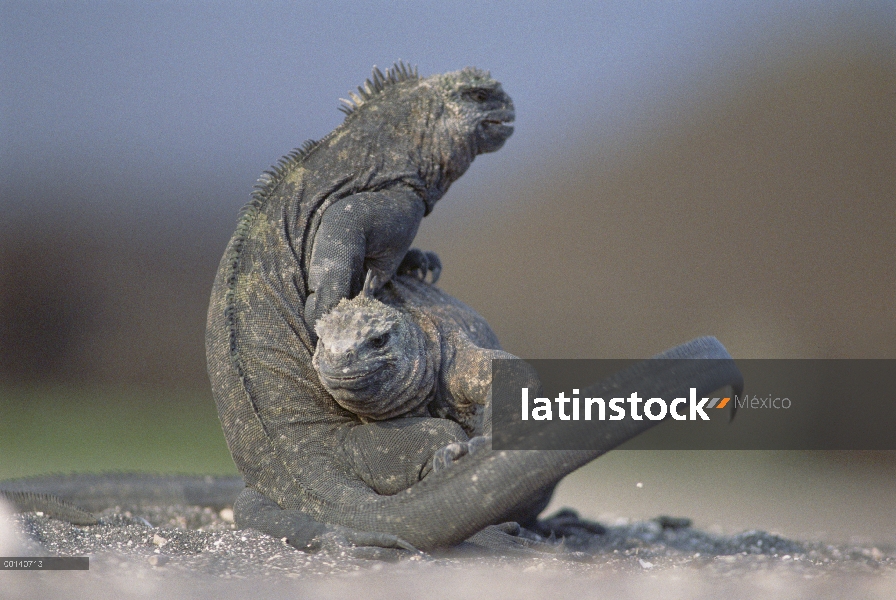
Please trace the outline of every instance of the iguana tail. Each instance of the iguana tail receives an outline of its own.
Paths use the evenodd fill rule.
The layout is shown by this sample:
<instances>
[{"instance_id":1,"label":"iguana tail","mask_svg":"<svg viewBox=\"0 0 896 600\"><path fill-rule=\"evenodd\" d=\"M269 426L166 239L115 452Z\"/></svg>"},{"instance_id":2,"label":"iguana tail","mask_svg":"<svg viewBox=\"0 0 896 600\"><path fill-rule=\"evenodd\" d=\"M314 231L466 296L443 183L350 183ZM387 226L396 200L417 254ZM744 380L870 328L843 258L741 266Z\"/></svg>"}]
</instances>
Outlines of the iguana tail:
<instances>
[{"instance_id":1,"label":"iguana tail","mask_svg":"<svg viewBox=\"0 0 896 600\"><path fill-rule=\"evenodd\" d=\"M234 500L245 485L240 477L224 476L155 475L140 473L106 473L102 474L78 474L42 476L0 481L0 498L7 500L18 512L42 512L48 516L68 521L77 525L95 525L99 520L91 513L118 506L133 508L144 506L177 504L207 506L217 509L232 506Z\"/></svg>"},{"instance_id":2,"label":"iguana tail","mask_svg":"<svg viewBox=\"0 0 896 600\"><path fill-rule=\"evenodd\" d=\"M0 498L9 502L17 512L41 512L48 516L67 521L73 524L81 526L98 524L97 518L91 513L60 498L47 494L40 494L32 492L14 491L0 491Z\"/></svg>"}]
</instances>

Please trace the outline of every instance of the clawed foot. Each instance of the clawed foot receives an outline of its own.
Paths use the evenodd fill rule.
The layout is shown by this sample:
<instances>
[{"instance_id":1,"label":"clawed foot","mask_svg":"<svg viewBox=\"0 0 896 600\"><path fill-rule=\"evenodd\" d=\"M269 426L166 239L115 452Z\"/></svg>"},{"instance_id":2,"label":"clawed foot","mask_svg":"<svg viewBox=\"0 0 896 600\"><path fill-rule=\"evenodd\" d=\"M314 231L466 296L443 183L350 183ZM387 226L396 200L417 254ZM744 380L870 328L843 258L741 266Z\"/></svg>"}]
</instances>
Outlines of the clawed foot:
<instances>
[{"instance_id":1,"label":"clawed foot","mask_svg":"<svg viewBox=\"0 0 896 600\"><path fill-rule=\"evenodd\" d=\"M321 550L332 554L343 554L352 558L393 562L398 560L402 556L407 556L407 552L420 553L417 549L397 536L376 532L361 531L341 526L329 525L324 533L316 537L306 546L302 550L314 552Z\"/></svg>"},{"instance_id":2,"label":"clawed foot","mask_svg":"<svg viewBox=\"0 0 896 600\"><path fill-rule=\"evenodd\" d=\"M490 446L491 442L491 438L487 436L477 436L465 442L454 442L436 451L433 456L433 472L438 472L447 469L459 459L468 454L474 454L482 449Z\"/></svg>"},{"instance_id":3,"label":"clawed foot","mask_svg":"<svg viewBox=\"0 0 896 600\"><path fill-rule=\"evenodd\" d=\"M421 281L425 281L428 273L431 273L431 283L434 284L438 281L442 268L441 262L438 256L433 252L425 251L415 248L410 248L396 271L398 275L410 275L417 278Z\"/></svg>"},{"instance_id":4,"label":"clawed foot","mask_svg":"<svg viewBox=\"0 0 896 600\"><path fill-rule=\"evenodd\" d=\"M409 543L394 535L377 532L361 531L346 527L322 523L297 510L284 509L259 492L247 487L239 495L234 505L234 516L240 529L251 528L280 539L300 550L307 552L325 551L331 553L362 559L394 561L407 552L420 552Z\"/></svg>"}]
</instances>

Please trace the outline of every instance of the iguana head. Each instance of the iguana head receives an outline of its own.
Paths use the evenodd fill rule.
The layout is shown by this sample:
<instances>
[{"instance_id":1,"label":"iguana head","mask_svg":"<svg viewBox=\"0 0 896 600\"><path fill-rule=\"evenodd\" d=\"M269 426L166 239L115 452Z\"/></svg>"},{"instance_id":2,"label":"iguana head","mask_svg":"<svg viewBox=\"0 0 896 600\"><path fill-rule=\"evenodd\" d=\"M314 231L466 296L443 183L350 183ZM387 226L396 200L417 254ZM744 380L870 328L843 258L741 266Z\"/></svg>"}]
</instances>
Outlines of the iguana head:
<instances>
[{"instance_id":1,"label":"iguana head","mask_svg":"<svg viewBox=\"0 0 896 600\"><path fill-rule=\"evenodd\" d=\"M410 156L425 177L444 189L465 171L476 155L499 150L513 132L515 113L512 100L503 90L499 82L491 78L490 73L470 66L459 71L420 78L415 70L399 63L384 73L375 68L372 76L340 108L347 113L346 126L356 138L374 153L388 155L389 150L402 159Z\"/></svg>"},{"instance_id":2,"label":"iguana head","mask_svg":"<svg viewBox=\"0 0 896 600\"><path fill-rule=\"evenodd\" d=\"M456 129L472 141L475 155L499 150L515 129L510 125L515 119L515 110L511 99L503 90L501 84L492 78L488 72L470 66L462 70L434 76L428 79L433 87L441 93L444 100L445 114L440 125L447 130Z\"/></svg>"},{"instance_id":3,"label":"iguana head","mask_svg":"<svg viewBox=\"0 0 896 600\"><path fill-rule=\"evenodd\" d=\"M363 293L354 299L344 299L332 310L317 321L316 328L318 342L313 358L313 364L323 385L342 407L362 417L377 420L392 418L414 410L426 400L435 380L433 370L426 354L426 338L419 326L406 314Z\"/></svg>"}]
</instances>

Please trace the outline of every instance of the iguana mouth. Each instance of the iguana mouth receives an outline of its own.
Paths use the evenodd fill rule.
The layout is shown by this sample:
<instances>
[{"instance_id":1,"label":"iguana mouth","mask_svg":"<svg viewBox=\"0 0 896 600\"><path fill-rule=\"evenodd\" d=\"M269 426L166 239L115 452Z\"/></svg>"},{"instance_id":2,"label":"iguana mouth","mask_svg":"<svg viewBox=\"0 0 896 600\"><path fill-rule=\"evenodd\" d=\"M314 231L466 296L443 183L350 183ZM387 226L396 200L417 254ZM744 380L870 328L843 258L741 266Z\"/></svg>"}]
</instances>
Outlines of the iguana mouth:
<instances>
[{"instance_id":1,"label":"iguana mouth","mask_svg":"<svg viewBox=\"0 0 896 600\"><path fill-rule=\"evenodd\" d=\"M481 120L481 127L491 135L496 135L505 139L513 133L514 128L511 124L515 119L515 114L511 111L503 111L492 117Z\"/></svg>"},{"instance_id":2,"label":"iguana mouth","mask_svg":"<svg viewBox=\"0 0 896 600\"><path fill-rule=\"evenodd\" d=\"M494 118L485 119L482 121L483 125L508 125L514 122L516 116L512 115L503 116Z\"/></svg>"},{"instance_id":3,"label":"iguana mouth","mask_svg":"<svg viewBox=\"0 0 896 600\"><path fill-rule=\"evenodd\" d=\"M503 137L509 137L515 131L513 126L501 121L488 120L482 122L483 129L491 134L497 133Z\"/></svg>"},{"instance_id":4,"label":"iguana mouth","mask_svg":"<svg viewBox=\"0 0 896 600\"><path fill-rule=\"evenodd\" d=\"M507 124L511 121L485 120L481 124L483 132L490 136L495 136L501 139L507 139L514 131L514 126Z\"/></svg>"},{"instance_id":5,"label":"iguana mouth","mask_svg":"<svg viewBox=\"0 0 896 600\"><path fill-rule=\"evenodd\" d=\"M482 120L482 124L486 126L506 126L515 121L515 114L514 110L503 109L491 111L491 117Z\"/></svg>"},{"instance_id":6,"label":"iguana mouth","mask_svg":"<svg viewBox=\"0 0 896 600\"><path fill-rule=\"evenodd\" d=\"M325 381L326 385L331 388L350 389L359 389L368 386L371 380L386 364L382 364L373 369L366 369L363 371L358 371L346 373L339 371L327 371L322 368L320 370L320 374Z\"/></svg>"}]
</instances>

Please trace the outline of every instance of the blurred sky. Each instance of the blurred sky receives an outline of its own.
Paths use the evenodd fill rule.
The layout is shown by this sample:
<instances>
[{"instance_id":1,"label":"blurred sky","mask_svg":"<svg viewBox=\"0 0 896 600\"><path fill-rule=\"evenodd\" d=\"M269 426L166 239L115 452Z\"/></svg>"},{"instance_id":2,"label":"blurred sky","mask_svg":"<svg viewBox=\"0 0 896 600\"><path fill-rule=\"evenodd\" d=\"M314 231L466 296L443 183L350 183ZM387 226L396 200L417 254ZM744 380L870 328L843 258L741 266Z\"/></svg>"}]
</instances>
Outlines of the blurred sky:
<instances>
[{"instance_id":1,"label":"blurred sky","mask_svg":"<svg viewBox=\"0 0 896 600\"><path fill-rule=\"evenodd\" d=\"M843 35L896 39L896 3L889 1L836 0L824 2L645 2L374 2L3 2L0 9L0 203L7 219L49 212L58 202L82 213L96 212L128 217L227 215L230 221L260 172L305 139L322 137L342 120L337 101L367 77L371 66L386 67L399 58L418 65L423 75L474 65L491 70L516 101L518 130L502 152L479 160L489 167L474 166L463 185L474 186L523 162L553 161L563 152L632 135L633 128L657 126L671 106L700 101L701 95L802 47ZM220 206L206 206L187 190L213 183L223 191ZM70 200L66 188L96 192ZM459 204L442 203L440 210L464 210ZM63 184L41 193L49 179ZM32 198L21 198L21 189L36 190Z\"/></svg>"}]
</instances>

